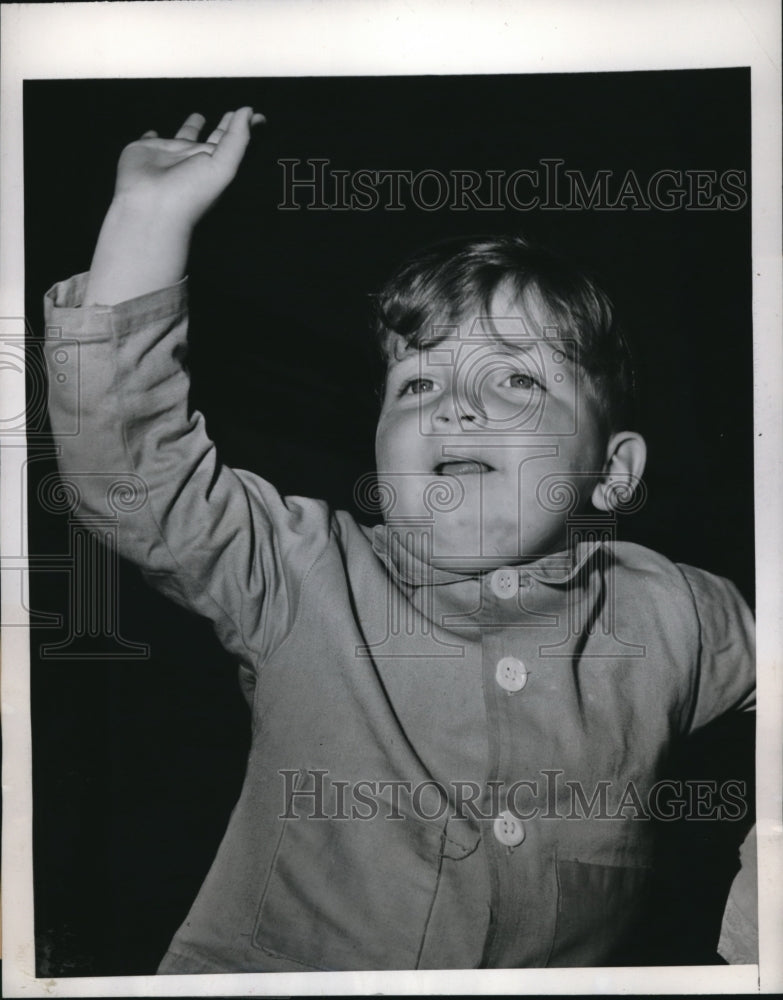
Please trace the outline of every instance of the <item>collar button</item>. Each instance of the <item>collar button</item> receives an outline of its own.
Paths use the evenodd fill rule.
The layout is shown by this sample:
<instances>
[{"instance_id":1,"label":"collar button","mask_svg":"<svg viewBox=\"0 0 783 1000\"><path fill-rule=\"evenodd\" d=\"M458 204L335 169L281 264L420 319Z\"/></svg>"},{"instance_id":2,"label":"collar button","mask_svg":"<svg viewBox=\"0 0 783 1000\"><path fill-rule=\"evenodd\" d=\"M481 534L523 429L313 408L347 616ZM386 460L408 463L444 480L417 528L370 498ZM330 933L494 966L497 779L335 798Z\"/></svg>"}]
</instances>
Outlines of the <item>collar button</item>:
<instances>
[{"instance_id":1,"label":"collar button","mask_svg":"<svg viewBox=\"0 0 783 1000\"><path fill-rule=\"evenodd\" d=\"M516 594L519 584L518 571L508 568L496 569L491 575L490 580L490 588L497 597L503 599L508 599Z\"/></svg>"}]
</instances>

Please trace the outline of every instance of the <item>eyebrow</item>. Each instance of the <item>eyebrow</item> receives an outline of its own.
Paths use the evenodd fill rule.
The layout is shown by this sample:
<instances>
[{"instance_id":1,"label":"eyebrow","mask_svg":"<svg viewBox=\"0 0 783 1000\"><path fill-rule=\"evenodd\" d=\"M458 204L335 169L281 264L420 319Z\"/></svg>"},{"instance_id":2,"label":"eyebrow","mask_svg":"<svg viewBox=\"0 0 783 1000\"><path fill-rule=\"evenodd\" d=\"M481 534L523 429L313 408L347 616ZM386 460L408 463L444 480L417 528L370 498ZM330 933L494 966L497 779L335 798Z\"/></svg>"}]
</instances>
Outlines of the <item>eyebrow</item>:
<instances>
[{"instance_id":1,"label":"eyebrow","mask_svg":"<svg viewBox=\"0 0 783 1000\"><path fill-rule=\"evenodd\" d=\"M578 344L574 338L536 338L521 337L512 341L488 334L486 337L460 339L457 346L480 346L490 342L496 345L497 352L505 356L532 355L535 351L542 352L548 347L555 351L561 351L565 356L566 363L576 369L584 370L578 359ZM392 354L388 357L385 380L396 367L413 359L425 356L430 351L435 351L444 346L448 337L422 339L416 344L407 344L399 357ZM541 358L545 368L546 364L545 358Z\"/></svg>"},{"instance_id":2,"label":"eyebrow","mask_svg":"<svg viewBox=\"0 0 783 1000\"><path fill-rule=\"evenodd\" d=\"M505 353L528 353L543 343L555 345L565 343L560 340L525 337L521 337L517 340L509 340L493 335L482 337L459 338L458 346L477 346L492 343ZM419 355L431 350L436 350L447 343L448 337L423 339L414 344L406 344L401 356L390 355L390 361L400 361L413 356Z\"/></svg>"}]
</instances>

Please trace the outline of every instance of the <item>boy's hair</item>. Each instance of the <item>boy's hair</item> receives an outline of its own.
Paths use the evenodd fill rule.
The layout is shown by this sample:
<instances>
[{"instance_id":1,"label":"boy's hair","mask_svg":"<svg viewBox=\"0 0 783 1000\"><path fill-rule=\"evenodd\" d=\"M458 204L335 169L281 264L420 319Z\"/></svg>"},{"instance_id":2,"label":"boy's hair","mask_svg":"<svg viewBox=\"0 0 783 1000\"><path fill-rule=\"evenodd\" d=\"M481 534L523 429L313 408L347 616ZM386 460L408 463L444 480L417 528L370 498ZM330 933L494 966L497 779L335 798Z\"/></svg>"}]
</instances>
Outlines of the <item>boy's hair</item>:
<instances>
[{"instance_id":1,"label":"boy's hair","mask_svg":"<svg viewBox=\"0 0 783 1000\"><path fill-rule=\"evenodd\" d=\"M559 338L575 343L577 358L601 413L606 433L629 428L633 415L634 378L631 357L609 297L589 274L542 247L537 247L519 235L455 238L424 249L403 264L375 297L375 329L386 364L394 358L397 333L407 347L421 350L446 337L449 331L433 329L434 325L458 322L470 313L490 319L492 298L500 286L509 284L524 311L526 297L536 293L548 312Z\"/></svg>"}]
</instances>

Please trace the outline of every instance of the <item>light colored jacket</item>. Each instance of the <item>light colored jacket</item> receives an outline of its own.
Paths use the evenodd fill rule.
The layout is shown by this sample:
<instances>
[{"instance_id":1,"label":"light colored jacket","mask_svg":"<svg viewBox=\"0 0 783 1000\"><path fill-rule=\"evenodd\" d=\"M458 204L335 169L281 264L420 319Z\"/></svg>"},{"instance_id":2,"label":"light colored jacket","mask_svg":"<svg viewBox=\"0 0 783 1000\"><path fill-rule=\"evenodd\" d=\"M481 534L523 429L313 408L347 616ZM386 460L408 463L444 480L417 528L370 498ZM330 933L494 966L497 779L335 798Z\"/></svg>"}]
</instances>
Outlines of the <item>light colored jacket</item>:
<instances>
[{"instance_id":1,"label":"light colored jacket","mask_svg":"<svg viewBox=\"0 0 783 1000\"><path fill-rule=\"evenodd\" d=\"M432 569L417 553L408 525L368 527L316 500L281 496L259 476L221 465L200 414L187 410L185 284L111 307L80 308L84 275L55 286L46 297L52 431L79 423L78 433L61 435L61 473L78 487L83 519L107 514L107 472L115 474L112 508L119 513L118 545L162 592L211 620L223 644L237 659L252 715L252 745L242 792L209 875L160 968L164 972L331 970L598 965L618 962L649 883L654 859L653 824L645 813L670 807L658 784L670 748L679 737L725 713L753 705L752 617L732 583L677 564L640 546L594 537L534 563L466 576Z\"/></svg>"}]
</instances>

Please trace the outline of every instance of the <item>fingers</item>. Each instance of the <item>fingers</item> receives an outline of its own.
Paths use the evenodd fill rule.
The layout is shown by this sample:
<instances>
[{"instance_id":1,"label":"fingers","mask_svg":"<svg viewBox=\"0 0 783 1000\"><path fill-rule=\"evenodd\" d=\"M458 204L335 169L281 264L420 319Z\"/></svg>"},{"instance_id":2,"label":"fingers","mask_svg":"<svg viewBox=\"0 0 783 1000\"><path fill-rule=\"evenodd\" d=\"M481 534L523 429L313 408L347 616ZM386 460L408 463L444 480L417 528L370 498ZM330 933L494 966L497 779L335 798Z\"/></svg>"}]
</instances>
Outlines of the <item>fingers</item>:
<instances>
[{"instance_id":1,"label":"fingers","mask_svg":"<svg viewBox=\"0 0 783 1000\"><path fill-rule=\"evenodd\" d=\"M185 121L176 134L175 138L193 141L197 141L200 133L205 124L205 120L204 116L198 113L192 113Z\"/></svg>"},{"instance_id":2,"label":"fingers","mask_svg":"<svg viewBox=\"0 0 783 1000\"><path fill-rule=\"evenodd\" d=\"M230 111L225 113L217 127L211 132L206 142L212 145L217 145L230 130L232 122L237 121L237 129L233 137L233 141L249 127L267 121L262 113L254 113L251 107L243 107L236 112ZM192 113L185 121L175 135L175 139L184 139L190 141L197 141L206 121L203 115L199 113ZM143 134L142 138L158 138L158 133L151 130ZM235 152L234 146L230 143L230 152Z\"/></svg>"},{"instance_id":3,"label":"fingers","mask_svg":"<svg viewBox=\"0 0 783 1000\"><path fill-rule=\"evenodd\" d=\"M243 107L234 112L226 130L215 149L213 157L225 167L235 170L241 160L250 138L250 127L251 121L255 116L251 107Z\"/></svg>"},{"instance_id":4,"label":"fingers","mask_svg":"<svg viewBox=\"0 0 783 1000\"><path fill-rule=\"evenodd\" d=\"M233 117L233 112L229 111L224 114L219 124L208 137L207 142L211 144L217 144L220 140L227 130Z\"/></svg>"},{"instance_id":5,"label":"fingers","mask_svg":"<svg viewBox=\"0 0 783 1000\"><path fill-rule=\"evenodd\" d=\"M266 121L265 116L246 106L234 111L226 112L215 129L210 134L206 141L198 141L206 121L201 113L194 113L188 116L172 139L161 139L155 130L147 130L140 139L157 139L159 146L178 156L188 158L192 155L205 152L213 156L221 167L232 172L237 169L249 141L251 127Z\"/></svg>"},{"instance_id":6,"label":"fingers","mask_svg":"<svg viewBox=\"0 0 783 1000\"><path fill-rule=\"evenodd\" d=\"M234 112L226 112L218 125L212 132L207 140L208 144L218 144L227 131L234 116ZM266 121L265 116L260 113L253 113L251 110L251 115L249 121L250 126L254 126Z\"/></svg>"}]
</instances>

